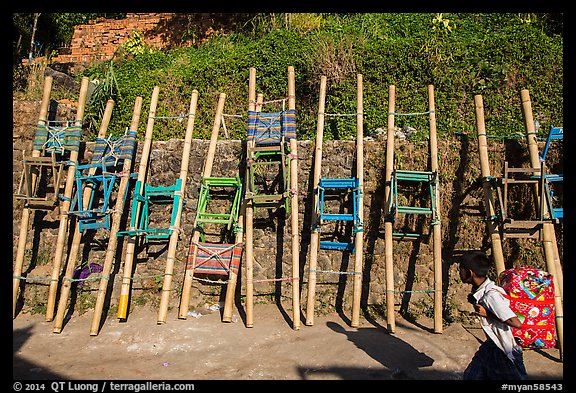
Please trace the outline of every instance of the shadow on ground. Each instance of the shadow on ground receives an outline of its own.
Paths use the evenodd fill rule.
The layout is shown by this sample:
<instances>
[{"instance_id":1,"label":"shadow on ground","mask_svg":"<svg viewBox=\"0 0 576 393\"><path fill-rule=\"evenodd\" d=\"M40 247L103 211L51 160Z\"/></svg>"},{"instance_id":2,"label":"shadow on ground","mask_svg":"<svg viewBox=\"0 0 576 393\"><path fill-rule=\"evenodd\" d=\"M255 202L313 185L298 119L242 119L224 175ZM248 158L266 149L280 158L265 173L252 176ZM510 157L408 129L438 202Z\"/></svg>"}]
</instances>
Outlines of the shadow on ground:
<instances>
[{"instance_id":1,"label":"shadow on ground","mask_svg":"<svg viewBox=\"0 0 576 393\"><path fill-rule=\"evenodd\" d=\"M429 369L434 363L435 359L420 351L397 337L388 333L386 329L380 326L361 328L349 331L342 326L334 322L327 322L327 326L335 332L346 335L348 340L365 353L382 365L382 368L351 367L332 367L302 366L298 367L298 372L302 380L329 379L358 380L435 380L452 381L461 380L462 372ZM529 380L552 380L557 379L547 374L529 371ZM550 354L542 353L545 357L550 358Z\"/></svg>"},{"instance_id":2,"label":"shadow on ground","mask_svg":"<svg viewBox=\"0 0 576 393\"><path fill-rule=\"evenodd\" d=\"M51 372L51 371L17 355L19 350L30 337L32 335L30 326L29 328L17 329L13 331L13 365L12 372L13 380L60 380L65 379L61 375Z\"/></svg>"},{"instance_id":3,"label":"shadow on ground","mask_svg":"<svg viewBox=\"0 0 576 393\"><path fill-rule=\"evenodd\" d=\"M354 331L348 331L335 322L328 322L326 326L338 333L345 334L350 341L384 367L380 369L375 369L359 367L330 367L319 369L303 366L298 370L302 379L330 378L353 379L396 379L400 380L421 379L458 379L459 375L453 372L427 371L421 369L432 366L434 359L416 349L402 340L390 334L383 328L375 327L354 329Z\"/></svg>"}]
</instances>

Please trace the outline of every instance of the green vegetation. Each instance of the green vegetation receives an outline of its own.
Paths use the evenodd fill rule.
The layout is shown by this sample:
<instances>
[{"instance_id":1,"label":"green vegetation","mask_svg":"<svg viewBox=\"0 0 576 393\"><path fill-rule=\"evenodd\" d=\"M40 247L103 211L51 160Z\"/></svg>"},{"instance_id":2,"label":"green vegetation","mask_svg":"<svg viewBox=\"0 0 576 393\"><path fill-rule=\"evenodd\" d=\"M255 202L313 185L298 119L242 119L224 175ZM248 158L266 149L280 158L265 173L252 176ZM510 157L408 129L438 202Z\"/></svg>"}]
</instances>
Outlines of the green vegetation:
<instances>
[{"instance_id":1,"label":"green vegetation","mask_svg":"<svg viewBox=\"0 0 576 393\"><path fill-rule=\"evenodd\" d=\"M126 13L73 13L58 12L54 13L12 13L12 58L14 66L20 62L22 58L41 56L51 57L57 54L58 48L67 46L71 41L74 31L74 27L79 24L86 24L90 21L101 17L111 19L121 19L125 17Z\"/></svg>"},{"instance_id":2,"label":"green vegetation","mask_svg":"<svg viewBox=\"0 0 576 393\"><path fill-rule=\"evenodd\" d=\"M394 83L397 93L396 112L422 112L427 110L427 84L434 84L438 131L440 138L451 136L455 132L474 133L473 95L483 94L488 132L494 135L509 135L524 131L519 95L520 89L529 88L536 120L541 124L540 134L545 137L551 125L563 125L563 20L560 14L476 13L450 14L415 13L364 14L292 14L289 23L281 15L260 15L252 20L252 29L243 28L234 33L216 35L198 46L162 51L138 51L132 56L118 56L113 62L118 94L110 129L123 131L130 122L135 97L139 95L144 99L140 128L145 128L150 97L155 84L161 89L157 116L175 116L187 113L192 89L199 90L199 111L195 125L195 137L209 139L218 93L227 93L225 113L246 115L248 101L248 75L250 66L257 68L257 91L263 93L266 101L286 97L287 66L295 66L299 139L313 139L315 134L320 75L328 76L326 111L330 113L355 113L356 73L364 74L364 117L365 134L387 124L388 86ZM326 120L325 139L346 139L355 137L354 121L346 117L333 117ZM184 137L185 123L163 122L167 126L153 136L155 140ZM396 125L427 129L426 116L396 118ZM226 125L232 139L245 139L245 122L229 120ZM92 79L103 79L110 68L108 61L87 69L84 73Z\"/></svg>"}]
</instances>

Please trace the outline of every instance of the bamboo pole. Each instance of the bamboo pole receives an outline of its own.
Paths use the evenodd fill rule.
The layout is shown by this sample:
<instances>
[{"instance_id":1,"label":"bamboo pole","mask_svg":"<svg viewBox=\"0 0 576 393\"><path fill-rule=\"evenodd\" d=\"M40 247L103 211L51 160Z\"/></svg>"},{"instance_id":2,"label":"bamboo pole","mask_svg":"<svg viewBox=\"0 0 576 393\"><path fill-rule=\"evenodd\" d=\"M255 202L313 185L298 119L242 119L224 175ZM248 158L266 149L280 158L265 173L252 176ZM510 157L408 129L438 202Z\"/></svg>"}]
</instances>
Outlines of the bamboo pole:
<instances>
[{"instance_id":1,"label":"bamboo pole","mask_svg":"<svg viewBox=\"0 0 576 393\"><path fill-rule=\"evenodd\" d=\"M20 222L20 228L18 246L13 272L13 318L15 318L17 301L21 282L20 283L20 278L24 261L24 255L26 250L26 246L30 216L33 210L24 206ZM41 102L37 127L41 127L47 123L47 116L52 86L53 79L50 75L45 77L42 100ZM32 172L30 181L31 189L34 190L36 181L36 175ZM32 149L32 157L36 158L40 156L41 152L39 149Z\"/></svg>"},{"instance_id":2,"label":"bamboo pole","mask_svg":"<svg viewBox=\"0 0 576 393\"><path fill-rule=\"evenodd\" d=\"M434 196L436 201L436 210L438 214L436 218L437 222L432 224L433 229L434 279L434 333L442 333L443 329L442 324L442 258L442 245L440 203L439 189L436 189L436 195ZM437 137L434 88L434 85L428 85L430 133L430 149L431 171L436 172L439 177Z\"/></svg>"},{"instance_id":3,"label":"bamboo pole","mask_svg":"<svg viewBox=\"0 0 576 393\"><path fill-rule=\"evenodd\" d=\"M323 75L320 82L319 104L318 111L316 135L314 164L313 185L314 195L312 209L312 222L310 246L310 257L308 279L307 308L306 313L306 325L311 327L314 323L314 311L316 284L316 272L318 256L320 234L319 229L314 227L318 222L318 213L316 209L319 202L319 197L316 191L318 186L321 175L322 147L325 115L325 107L327 78Z\"/></svg>"},{"instance_id":4,"label":"bamboo pole","mask_svg":"<svg viewBox=\"0 0 576 393\"><path fill-rule=\"evenodd\" d=\"M250 328L254 326L253 307L253 258L253 247L252 243L253 239L253 213L254 213L252 201L246 201L246 234L245 232L246 239L245 245L246 257L246 327Z\"/></svg>"},{"instance_id":5,"label":"bamboo pole","mask_svg":"<svg viewBox=\"0 0 576 393\"><path fill-rule=\"evenodd\" d=\"M225 300L222 318L222 322L232 322L232 315L234 300L234 294L236 286L237 280L237 274L234 270L230 270L228 276L228 280L226 292L225 296ZM242 204L240 208L237 224L238 224L238 229L235 236L235 244L241 243L244 235L243 231L244 211L244 204ZM219 119L217 124L221 124ZM223 117L221 113L220 118Z\"/></svg>"},{"instance_id":6,"label":"bamboo pole","mask_svg":"<svg viewBox=\"0 0 576 393\"><path fill-rule=\"evenodd\" d=\"M202 179L206 178L211 176L216 147L221 123L226 95L225 93L220 93L209 145L206 160L205 158L204 167L202 175ZM179 308L179 313L178 318L186 320L189 307L191 290L194 272L194 267L188 268L187 266L183 285ZM198 251L197 243L200 241L200 231L194 228L192 243L194 245L193 252L194 257L195 259Z\"/></svg>"},{"instance_id":7,"label":"bamboo pole","mask_svg":"<svg viewBox=\"0 0 576 393\"><path fill-rule=\"evenodd\" d=\"M68 211L71 203L71 199L75 181L76 166L78 163L78 151L70 151L69 160L72 164L68 167L64 192L64 200L60 207L60 220L55 253L53 261L53 267L49 289L45 321L49 322L53 320L60 273L68 229L68 219L69 221ZM85 77L82 79L76 115L76 123L82 123L84 116L88 88L89 82L89 78Z\"/></svg>"},{"instance_id":8,"label":"bamboo pole","mask_svg":"<svg viewBox=\"0 0 576 393\"><path fill-rule=\"evenodd\" d=\"M253 271L254 258L253 247L253 230L254 210L253 199L250 199L247 205L247 212L246 216L247 222L247 230L246 234L247 238L246 244L247 268L247 273L246 271L247 278L246 303L247 301L246 311L247 327L253 327L254 313L254 294ZM258 94L257 98L257 102L254 108L255 111L260 112L262 108L263 94ZM248 142L252 148L255 146L255 141Z\"/></svg>"},{"instance_id":9,"label":"bamboo pole","mask_svg":"<svg viewBox=\"0 0 576 393\"><path fill-rule=\"evenodd\" d=\"M393 235L393 218L387 217L385 221L385 261L386 281L387 329L389 333L395 333L395 320L394 305L395 301L394 292ZM394 123L395 99L395 86L390 84L389 89L388 120L387 127L386 163L385 178L385 206L391 206L393 197L391 190L392 175L394 168L394 137L395 127ZM391 212L386 210L385 215Z\"/></svg>"},{"instance_id":10,"label":"bamboo pole","mask_svg":"<svg viewBox=\"0 0 576 393\"><path fill-rule=\"evenodd\" d=\"M291 200L290 204L291 210L291 236L292 258L292 295L293 317L293 330L300 330L300 292L299 261L300 244L299 233L299 215L298 192L298 144L296 139L290 139L290 154L292 157L290 161L291 171L291 175L290 179L291 183ZM288 66L288 106L290 110L295 110L295 72L293 66Z\"/></svg>"},{"instance_id":11,"label":"bamboo pole","mask_svg":"<svg viewBox=\"0 0 576 393\"><path fill-rule=\"evenodd\" d=\"M490 168L487 144L487 140L484 116L484 110L483 99L481 95L474 96L475 105L476 125L478 140L478 145L481 167L481 175L483 179L483 189L486 203L487 225L488 233L491 239L492 253L498 275L505 270L505 266L501 238L499 234L497 222L494 219L495 211L495 203L490 182L486 179L490 178Z\"/></svg>"},{"instance_id":12,"label":"bamboo pole","mask_svg":"<svg viewBox=\"0 0 576 393\"><path fill-rule=\"evenodd\" d=\"M125 205L125 198L128 192L129 180L128 174L121 177L117 194L109 237L103 268L100 279L98 292L95 305L95 309L90 330L90 335L95 337L99 333L101 318L109 280L117 248L118 240L117 234L120 228L121 221ZM141 113L142 101L142 97L136 97L130 129L130 131L137 131ZM124 159L122 173L129 174L132 166L133 158L129 157ZM132 156L136 156L136 151L134 151Z\"/></svg>"},{"instance_id":13,"label":"bamboo pole","mask_svg":"<svg viewBox=\"0 0 576 393\"><path fill-rule=\"evenodd\" d=\"M77 218L71 246L68 256L65 268L65 274L61 285L60 294L53 330L54 333L60 333L63 326L63 322L66 312L71 289L72 281L82 236L79 226ZM106 105L98 135L98 138L105 138L114 105L114 101L110 98ZM94 192L93 184L87 183L83 190L79 189L76 190L77 193L82 193L82 206L79 206L80 209L87 210L92 196ZM88 176L93 176L97 170L96 166L88 169Z\"/></svg>"},{"instance_id":14,"label":"bamboo pole","mask_svg":"<svg viewBox=\"0 0 576 393\"><path fill-rule=\"evenodd\" d=\"M234 295L236 287L237 281L237 273L230 269L229 275L225 297L225 301L222 319L223 322L232 322L232 314L234 302ZM241 243L244 236L244 226L245 204L241 203L238 219L238 230L235 237L235 244Z\"/></svg>"},{"instance_id":15,"label":"bamboo pole","mask_svg":"<svg viewBox=\"0 0 576 393\"><path fill-rule=\"evenodd\" d=\"M221 126L226 95L225 93L220 93L218 101L214 124L212 130L211 138L208 149L207 156L202 174L202 178L212 177L212 169L214 161L216 148L218 140L219 131Z\"/></svg>"},{"instance_id":16,"label":"bamboo pole","mask_svg":"<svg viewBox=\"0 0 576 393\"><path fill-rule=\"evenodd\" d=\"M254 326L253 317L253 231L253 220L254 208L252 199L246 199L245 202L246 221L245 244L246 278L246 327L250 328ZM249 111L255 110L256 86L256 69L252 67L249 74ZM248 176L245 176L246 180L246 185L245 192L250 192ZM252 146L254 142L247 141L247 149ZM261 94L257 101L262 102ZM249 160L252 158L247 155L245 160Z\"/></svg>"},{"instance_id":17,"label":"bamboo pole","mask_svg":"<svg viewBox=\"0 0 576 393\"><path fill-rule=\"evenodd\" d=\"M542 233L543 246L548 273L552 274L555 292L555 312L556 326L559 345L560 359L563 360L563 275L556 240L554 225L550 222L543 224ZM529 91L524 88L521 92L522 113L523 114L530 158L532 168L540 168L540 162L538 150L536 130L535 129ZM543 202L544 216L549 215L548 206ZM541 172L539 176L545 176Z\"/></svg>"},{"instance_id":18,"label":"bamboo pole","mask_svg":"<svg viewBox=\"0 0 576 393\"><path fill-rule=\"evenodd\" d=\"M363 74L357 74L357 112L356 116L357 128L357 160L356 167L360 190L358 204L358 213L360 221L363 222L363 183L364 167L363 138ZM363 230L355 233L355 260L353 288L353 298L352 311L351 326L356 328L359 324L360 306L362 283L363 243Z\"/></svg>"},{"instance_id":19,"label":"bamboo pole","mask_svg":"<svg viewBox=\"0 0 576 393\"><path fill-rule=\"evenodd\" d=\"M125 260L123 270L122 282L117 314L118 319L126 319L132 278L133 263L136 244L137 240L137 236L129 236L127 244ZM143 187L146 180L150 154L153 130L158 101L159 87L155 86L152 93L146 131L144 144L140 161L137 180ZM133 220L134 225L131 224L130 229L132 232L138 228L139 217L141 206L141 201L135 201L136 205L135 216Z\"/></svg>"},{"instance_id":20,"label":"bamboo pole","mask_svg":"<svg viewBox=\"0 0 576 393\"><path fill-rule=\"evenodd\" d=\"M180 176L181 183L179 203L174 207L177 211L171 234L169 241L168 251L159 311L157 321L158 325L166 322L166 319L170 297L172 279L175 261L176 251L179 235L181 218L181 214L184 202L189 163L192 138L198 98L198 91L193 89L192 93L187 126L182 157Z\"/></svg>"}]
</instances>

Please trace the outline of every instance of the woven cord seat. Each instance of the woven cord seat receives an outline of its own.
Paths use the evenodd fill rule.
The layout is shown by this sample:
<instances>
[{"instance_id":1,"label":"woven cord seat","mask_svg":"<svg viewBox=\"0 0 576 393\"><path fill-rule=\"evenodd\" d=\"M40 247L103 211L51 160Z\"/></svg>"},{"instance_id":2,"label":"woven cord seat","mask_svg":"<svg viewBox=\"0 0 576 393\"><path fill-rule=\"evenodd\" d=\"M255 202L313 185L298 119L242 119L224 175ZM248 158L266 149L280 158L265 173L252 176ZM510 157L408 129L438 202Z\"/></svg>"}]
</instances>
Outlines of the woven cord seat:
<instances>
[{"instance_id":1,"label":"woven cord seat","mask_svg":"<svg viewBox=\"0 0 576 393\"><path fill-rule=\"evenodd\" d=\"M192 242L189 248L187 263L187 268L193 268L195 273L205 274L228 275L231 269L237 273L239 268L243 250L243 243L227 244L200 242L196 243Z\"/></svg>"}]
</instances>

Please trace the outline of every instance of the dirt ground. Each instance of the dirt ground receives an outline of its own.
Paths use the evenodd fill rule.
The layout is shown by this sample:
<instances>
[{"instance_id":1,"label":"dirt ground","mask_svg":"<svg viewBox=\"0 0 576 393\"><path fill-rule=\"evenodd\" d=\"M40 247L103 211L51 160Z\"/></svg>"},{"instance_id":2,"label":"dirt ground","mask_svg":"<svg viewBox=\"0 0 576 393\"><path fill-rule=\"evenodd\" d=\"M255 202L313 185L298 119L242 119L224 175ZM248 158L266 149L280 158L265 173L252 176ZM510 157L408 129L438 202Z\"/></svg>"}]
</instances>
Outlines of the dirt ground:
<instances>
[{"instance_id":1,"label":"dirt ground","mask_svg":"<svg viewBox=\"0 0 576 393\"><path fill-rule=\"evenodd\" d=\"M167 324L156 325L156 310L144 307L135 309L125 322L120 322L113 316L107 318L98 336L89 336L92 313L74 314L59 334L52 333L52 323L45 321L43 315L20 314L13 321L13 380L22 380L223 380L458 380L484 337L478 324L467 326L455 323L445 328L442 334L432 333L433 321L424 318L412 324L398 316L396 334L387 334L385 321L361 319L360 327L354 329L348 325L348 317L337 313L316 317L314 326L302 325L299 330L292 330L291 315L274 304L255 304L254 328L245 328L244 316L235 309L232 323L221 323L218 305L192 310L187 320L177 319L175 310L168 314ZM530 380L563 380L563 366L557 348L538 351L530 350L523 352Z\"/></svg>"}]
</instances>

